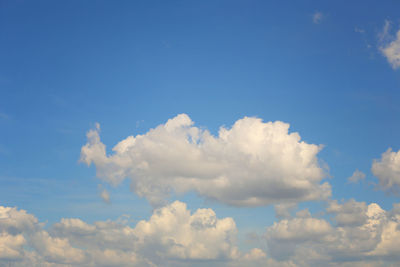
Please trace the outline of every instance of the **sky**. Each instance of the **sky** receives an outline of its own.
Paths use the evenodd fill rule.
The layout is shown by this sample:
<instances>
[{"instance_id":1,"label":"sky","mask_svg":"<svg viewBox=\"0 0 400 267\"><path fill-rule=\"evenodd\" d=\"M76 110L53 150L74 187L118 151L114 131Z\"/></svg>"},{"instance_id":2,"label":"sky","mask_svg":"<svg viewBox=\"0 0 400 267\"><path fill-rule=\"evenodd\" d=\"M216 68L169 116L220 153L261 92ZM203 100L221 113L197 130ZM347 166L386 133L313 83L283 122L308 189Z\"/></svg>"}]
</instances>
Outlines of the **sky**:
<instances>
[{"instance_id":1,"label":"sky","mask_svg":"<svg viewBox=\"0 0 400 267\"><path fill-rule=\"evenodd\" d=\"M230 0L210 1L19 1L0 0L0 266L380 266L398 266L400 262L400 140L400 3L396 1L257 1Z\"/></svg>"}]
</instances>

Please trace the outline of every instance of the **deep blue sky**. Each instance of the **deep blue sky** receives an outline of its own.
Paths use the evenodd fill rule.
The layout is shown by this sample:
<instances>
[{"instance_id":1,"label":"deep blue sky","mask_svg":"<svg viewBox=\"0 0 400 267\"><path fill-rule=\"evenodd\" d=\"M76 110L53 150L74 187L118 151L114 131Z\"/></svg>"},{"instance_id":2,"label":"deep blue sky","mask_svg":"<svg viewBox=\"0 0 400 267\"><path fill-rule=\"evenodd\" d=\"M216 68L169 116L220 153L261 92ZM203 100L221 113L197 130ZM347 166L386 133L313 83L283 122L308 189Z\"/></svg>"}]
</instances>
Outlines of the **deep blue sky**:
<instances>
[{"instance_id":1,"label":"deep blue sky","mask_svg":"<svg viewBox=\"0 0 400 267\"><path fill-rule=\"evenodd\" d=\"M326 145L318 157L329 165L334 199L350 199L378 203L388 209L397 198L376 190L369 182L377 182L370 172L372 160L391 147L396 151L400 149L398 134L400 130L400 72L392 68L379 50L379 35L387 19L398 30L400 4L396 1L355 1L298 1L288 4L281 1L229 1L0 1L0 205L17 206L35 214L40 220L52 222L64 217L78 217L88 221L117 217L128 212L140 219L150 215L151 208L146 201L129 192L128 183L112 188L105 185L111 192L112 209L99 198L94 169L78 162L81 147L86 143L85 133L98 121L102 128L102 141L110 148L127 136L144 133L180 113L187 113L197 124L216 134L221 125L229 126L244 116L257 116L266 121L280 120L291 124L291 131L298 131L305 142ZM190 207L210 206L221 216L232 216L237 222L239 229L260 228L275 220L271 207L238 209L207 201L190 194L183 197ZM347 179L357 167L367 175L366 183L347 185ZM262 210L266 216L258 221L245 219ZM323 15L319 23L313 23L313 16L317 11Z\"/></svg>"}]
</instances>

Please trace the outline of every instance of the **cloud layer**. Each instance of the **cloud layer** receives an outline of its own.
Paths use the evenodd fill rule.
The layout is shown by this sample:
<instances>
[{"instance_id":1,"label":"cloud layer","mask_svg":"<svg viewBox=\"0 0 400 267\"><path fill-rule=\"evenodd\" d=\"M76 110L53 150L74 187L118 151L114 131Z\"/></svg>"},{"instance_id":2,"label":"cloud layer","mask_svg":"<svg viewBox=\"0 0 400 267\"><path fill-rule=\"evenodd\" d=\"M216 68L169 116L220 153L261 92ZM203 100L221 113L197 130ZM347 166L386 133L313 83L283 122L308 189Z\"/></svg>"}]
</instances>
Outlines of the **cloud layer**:
<instances>
[{"instance_id":1,"label":"cloud layer","mask_svg":"<svg viewBox=\"0 0 400 267\"><path fill-rule=\"evenodd\" d=\"M14 266L164 266L174 266L190 262L203 261L228 261L241 258L246 259L259 257L261 252L256 250L241 256L236 246L236 237L237 231L235 223L232 218L218 219L212 209L199 209L192 214L182 202L177 201L169 205L156 210L148 221L139 221L134 228L123 222L106 221L89 224L77 218L65 218L53 225L47 231L33 215L28 214L23 210L0 206L0 266L10 263Z\"/></svg>"},{"instance_id":2,"label":"cloud layer","mask_svg":"<svg viewBox=\"0 0 400 267\"><path fill-rule=\"evenodd\" d=\"M98 177L114 185L118 184L127 177L131 178L132 189L135 193L146 198L154 205L158 205L164 201L172 191L179 193L194 191L202 196L236 206L253 206L277 203L325 199L331 194L330 186L327 182L320 184L325 175L318 161L317 155L322 146L303 142L297 132L289 133L289 124L278 121L264 123L261 119L246 117L235 122L230 129L221 127L217 136L213 136L206 130L193 126L193 121L185 114L181 114L142 135L130 136L120 142L114 147L112 155L107 155L105 145L100 141L99 128L87 132L88 143L81 148L81 160L89 165L93 163L96 167Z\"/></svg>"},{"instance_id":3,"label":"cloud layer","mask_svg":"<svg viewBox=\"0 0 400 267\"><path fill-rule=\"evenodd\" d=\"M150 219L137 222L135 226L130 226L128 220L102 221L89 224L77 218L65 218L47 228L32 215L22 210L0 206L0 266L103 266L292 266L395 266L400 260L400 204L394 204L392 211L385 211L376 203L368 204L352 200L345 202L329 201L326 210L327 215L314 217L306 210L298 211L295 216L281 219L268 227L261 241L266 243L265 251L255 247L247 253L240 252L236 244L237 229L233 218L218 218L212 209L199 209L193 213L188 210L185 203L177 201L162 208L156 209Z\"/></svg>"}]
</instances>

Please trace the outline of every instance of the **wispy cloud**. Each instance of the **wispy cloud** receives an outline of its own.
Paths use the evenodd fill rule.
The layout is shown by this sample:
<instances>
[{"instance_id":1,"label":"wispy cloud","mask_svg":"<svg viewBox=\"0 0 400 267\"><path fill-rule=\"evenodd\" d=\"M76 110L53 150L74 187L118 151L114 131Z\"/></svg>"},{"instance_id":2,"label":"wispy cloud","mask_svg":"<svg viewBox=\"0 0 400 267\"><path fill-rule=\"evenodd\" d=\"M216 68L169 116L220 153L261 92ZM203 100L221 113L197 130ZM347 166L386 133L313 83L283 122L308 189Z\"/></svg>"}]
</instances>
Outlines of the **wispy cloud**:
<instances>
[{"instance_id":1,"label":"wispy cloud","mask_svg":"<svg viewBox=\"0 0 400 267\"><path fill-rule=\"evenodd\" d=\"M351 177L348 178L348 182L351 183L358 183L360 181L364 180L366 176L365 174L357 169L358 170L355 170Z\"/></svg>"},{"instance_id":2,"label":"wispy cloud","mask_svg":"<svg viewBox=\"0 0 400 267\"><path fill-rule=\"evenodd\" d=\"M363 34L365 33L365 30L356 26L354 29L355 32Z\"/></svg>"},{"instance_id":3,"label":"wispy cloud","mask_svg":"<svg viewBox=\"0 0 400 267\"><path fill-rule=\"evenodd\" d=\"M318 24L320 24L322 21L323 20L324 16L322 12L316 11L313 15L312 17L313 23Z\"/></svg>"},{"instance_id":4,"label":"wispy cloud","mask_svg":"<svg viewBox=\"0 0 400 267\"><path fill-rule=\"evenodd\" d=\"M99 193L100 196L105 203L109 204L110 202L110 195L108 191L106 190L108 189L102 188L104 187L100 184L98 187Z\"/></svg>"},{"instance_id":5,"label":"wispy cloud","mask_svg":"<svg viewBox=\"0 0 400 267\"><path fill-rule=\"evenodd\" d=\"M392 23L388 20L386 20L384 26L382 30L379 34L378 36L379 40L379 44L378 48L387 60L394 70L400 67L400 30L398 30L396 34L391 34L390 32Z\"/></svg>"}]
</instances>

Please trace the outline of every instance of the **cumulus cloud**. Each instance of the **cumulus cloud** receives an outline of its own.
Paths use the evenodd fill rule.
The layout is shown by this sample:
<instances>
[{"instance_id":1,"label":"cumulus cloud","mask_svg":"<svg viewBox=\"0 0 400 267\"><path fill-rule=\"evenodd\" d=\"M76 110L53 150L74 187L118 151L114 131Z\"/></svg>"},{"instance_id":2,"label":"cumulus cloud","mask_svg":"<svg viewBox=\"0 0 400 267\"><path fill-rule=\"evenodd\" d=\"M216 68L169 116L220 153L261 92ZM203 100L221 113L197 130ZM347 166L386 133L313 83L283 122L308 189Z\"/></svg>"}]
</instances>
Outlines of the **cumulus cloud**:
<instances>
[{"instance_id":1,"label":"cumulus cloud","mask_svg":"<svg viewBox=\"0 0 400 267\"><path fill-rule=\"evenodd\" d=\"M380 187L384 190L392 192L398 193L400 184L400 150L395 152L390 148L385 152L383 153L380 159L374 159L371 169L374 175L378 178Z\"/></svg>"},{"instance_id":2,"label":"cumulus cloud","mask_svg":"<svg viewBox=\"0 0 400 267\"><path fill-rule=\"evenodd\" d=\"M77 218L65 218L46 229L34 216L15 208L0 207L0 266L10 264L14 266L159 266L186 266L191 263L202 262L206 265L221 262L260 260L265 257L265 253L259 249L254 249L246 254L240 253L236 245L237 230L234 220L230 218L219 219L212 209L199 209L193 213L188 210L185 203L176 201L171 204L155 210L150 219L139 221L134 227L117 221L102 221L89 224Z\"/></svg>"},{"instance_id":3,"label":"cumulus cloud","mask_svg":"<svg viewBox=\"0 0 400 267\"><path fill-rule=\"evenodd\" d=\"M386 20L383 28L379 36L379 49L386 58L388 62L389 62L393 69L396 69L400 67L400 31L399 29L395 35L390 34L390 28L391 24L390 21Z\"/></svg>"},{"instance_id":4,"label":"cumulus cloud","mask_svg":"<svg viewBox=\"0 0 400 267\"><path fill-rule=\"evenodd\" d=\"M105 145L100 141L99 128L87 132L88 143L81 148L81 160L89 165L93 163L96 167L98 177L114 185L129 177L133 191L140 196L146 197L153 205L160 205L172 192L179 193L194 191L202 196L236 206L253 206L314 200L327 198L331 193L331 186L326 182L321 184L321 180L326 176L318 161L317 155L322 146L305 143L296 132L289 133L289 124L280 121L264 123L260 118L245 117L235 122L231 128L221 127L217 136L211 135L209 131L193 126L193 121L185 114L181 114L142 135L130 136L120 142L112 149L113 153L107 156Z\"/></svg>"},{"instance_id":5,"label":"cumulus cloud","mask_svg":"<svg viewBox=\"0 0 400 267\"><path fill-rule=\"evenodd\" d=\"M400 249L400 209L398 204L390 211L385 211L375 203L368 204L351 200L342 204L335 201L330 202L327 208L328 213L332 214L336 223L332 223L326 218L304 217L296 217L279 221L268 227L265 236L268 245L270 258L281 264L294 264L291 266L396 266L400 259L399 255Z\"/></svg>"},{"instance_id":6,"label":"cumulus cloud","mask_svg":"<svg viewBox=\"0 0 400 267\"><path fill-rule=\"evenodd\" d=\"M294 203L285 203L281 204L278 204L274 206L275 212L277 218L290 218L291 216L291 212L298 206Z\"/></svg>"},{"instance_id":7,"label":"cumulus cloud","mask_svg":"<svg viewBox=\"0 0 400 267\"><path fill-rule=\"evenodd\" d=\"M218 218L212 209L199 209L192 213L184 203L177 201L155 210L149 219L140 221L134 226L120 220L114 221L101 221L90 224L76 218L65 218L48 227L38 222L36 217L16 208L0 207L0 266L94 266L292 266L396 266L400 260L400 204L394 204L393 209L385 212L377 203L368 204L352 200L342 203L333 200L328 202L327 214L332 216L332 221L329 216L313 217L307 209L297 212L295 216L279 220L267 228L263 239L267 246L264 250L255 247L246 253L239 251L236 241L237 229L233 218Z\"/></svg>"},{"instance_id":8,"label":"cumulus cloud","mask_svg":"<svg viewBox=\"0 0 400 267\"><path fill-rule=\"evenodd\" d=\"M352 175L352 176L348 178L348 182L351 183L358 183L360 181L364 180L366 176L365 174L357 169L356 169Z\"/></svg>"}]
</instances>

